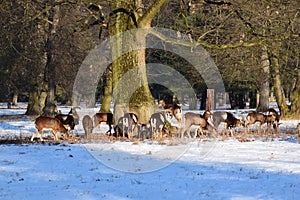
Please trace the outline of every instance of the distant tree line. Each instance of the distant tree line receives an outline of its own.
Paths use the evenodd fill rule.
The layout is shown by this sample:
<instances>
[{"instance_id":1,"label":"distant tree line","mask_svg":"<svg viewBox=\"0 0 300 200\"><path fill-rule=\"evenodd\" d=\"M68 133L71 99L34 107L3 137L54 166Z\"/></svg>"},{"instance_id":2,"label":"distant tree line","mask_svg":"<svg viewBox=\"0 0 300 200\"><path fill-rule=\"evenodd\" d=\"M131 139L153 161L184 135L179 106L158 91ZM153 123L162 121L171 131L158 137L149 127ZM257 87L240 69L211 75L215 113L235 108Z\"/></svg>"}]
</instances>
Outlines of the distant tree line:
<instances>
[{"instance_id":1,"label":"distant tree line","mask_svg":"<svg viewBox=\"0 0 300 200\"><path fill-rule=\"evenodd\" d=\"M220 71L231 100L232 106L243 108L246 100L251 99L250 106L264 112L269 106L269 98L274 96L280 109L282 116L300 116L300 73L299 66L300 56L299 43L300 25L299 0L284 1L278 0L273 1L245 0L228 1L208 0L148 0L130 1L84 0L79 1L65 0L23 1L17 0L12 2L6 1L0 1L0 12L2 32L0 36L0 89L1 95L0 100L15 103L19 100L29 102L27 114L39 114L44 106L48 103L62 102L71 105L74 80L81 63L90 50L112 34L141 26L164 27L183 33L198 45L202 45L210 54ZM162 63L172 67L183 74L190 82L197 94L197 98L205 97L206 86L203 78L196 74L192 66L181 58L168 52L152 49L147 49L145 56L146 63ZM99 80L95 80L98 84L97 99L103 101L105 92L113 84L109 81L112 77L111 72L122 73L115 71L116 67L112 66ZM167 89L157 85L150 85L151 94L156 98L172 96ZM118 24L119 29L112 29ZM196 44L186 44L192 46Z\"/></svg>"}]
</instances>

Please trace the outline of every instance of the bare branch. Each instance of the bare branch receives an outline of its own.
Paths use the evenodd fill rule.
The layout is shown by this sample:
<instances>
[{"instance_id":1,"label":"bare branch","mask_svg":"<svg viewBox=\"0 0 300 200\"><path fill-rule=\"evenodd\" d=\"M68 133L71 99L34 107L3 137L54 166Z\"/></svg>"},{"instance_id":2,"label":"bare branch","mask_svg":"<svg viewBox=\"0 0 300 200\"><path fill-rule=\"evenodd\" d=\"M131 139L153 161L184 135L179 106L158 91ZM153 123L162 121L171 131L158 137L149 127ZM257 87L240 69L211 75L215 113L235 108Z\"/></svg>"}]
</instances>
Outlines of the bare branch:
<instances>
[{"instance_id":1,"label":"bare branch","mask_svg":"<svg viewBox=\"0 0 300 200\"><path fill-rule=\"evenodd\" d=\"M204 0L204 2L208 4L221 5L232 5L232 3L231 2L223 1L216 1L208 0Z\"/></svg>"},{"instance_id":2,"label":"bare branch","mask_svg":"<svg viewBox=\"0 0 300 200\"><path fill-rule=\"evenodd\" d=\"M141 28L142 27L149 27L151 26L151 22L154 17L159 11L163 5L169 1L170 0L154 0L152 4L149 7L144 15L140 18L138 22Z\"/></svg>"},{"instance_id":3,"label":"bare branch","mask_svg":"<svg viewBox=\"0 0 300 200\"><path fill-rule=\"evenodd\" d=\"M204 33L200 36L199 37L197 41L199 41L203 38L208 34L213 32L224 26L223 22L222 24L221 22L218 26L212 29L207 31L207 32ZM228 14L224 20L225 21L234 13L232 12Z\"/></svg>"},{"instance_id":4,"label":"bare branch","mask_svg":"<svg viewBox=\"0 0 300 200\"><path fill-rule=\"evenodd\" d=\"M24 25L22 26L25 27L33 21L39 18L44 14L48 12L53 8L57 6L66 5L77 4L75 0L75 2L71 1L65 1L61 2L55 2L48 6L44 9L39 12L34 16L30 17L30 19L25 21Z\"/></svg>"},{"instance_id":5,"label":"bare branch","mask_svg":"<svg viewBox=\"0 0 300 200\"><path fill-rule=\"evenodd\" d=\"M128 10L124 8L118 8L114 10L108 15L111 16L112 16L116 14L122 12L120 13L124 13L131 17L132 20L135 26L135 27L139 27L138 26L137 22L136 17L133 12Z\"/></svg>"},{"instance_id":6,"label":"bare branch","mask_svg":"<svg viewBox=\"0 0 300 200\"><path fill-rule=\"evenodd\" d=\"M247 42L232 44L225 44L221 45L211 44L199 39L197 42L187 42L182 40L178 40L170 38L159 32L158 32L154 29L150 29L149 32L151 34L165 42L173 44L180 45L188 47L194 48L201 45L201 46L212 49L230 49L242 47L250 47L257 46L272 42L276 42L285 40L291 37L298 37L300 36L295 34L293 35L289 35L288 37L268 38L254 40Z\"/></svg>"}]
</instances>

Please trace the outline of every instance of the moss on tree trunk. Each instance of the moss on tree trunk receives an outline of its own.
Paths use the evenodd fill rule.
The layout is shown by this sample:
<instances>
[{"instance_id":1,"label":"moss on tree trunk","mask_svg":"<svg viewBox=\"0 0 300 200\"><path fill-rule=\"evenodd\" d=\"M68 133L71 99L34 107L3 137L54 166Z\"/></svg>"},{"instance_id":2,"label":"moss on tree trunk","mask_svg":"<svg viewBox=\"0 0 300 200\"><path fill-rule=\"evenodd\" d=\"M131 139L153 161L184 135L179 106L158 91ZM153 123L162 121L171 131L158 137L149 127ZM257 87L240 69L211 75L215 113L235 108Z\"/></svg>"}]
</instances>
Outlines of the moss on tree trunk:
<instances>
[{"instance_id":1,"label":"moss on tree trunk","mask_svg":"<svg viewBox=\"0 0 300 200\"><path fill-rule=\"evenodd\" d=\"M263 46L262 49L261 64L263 69L262 70L263 75L264 73L264 77L260 85L259 96L259 103L257 109L258 111L265 112L269 107L270 85L269 87L270 78L269 80L270 72L270 63L267 48L266 46Z\"/></svg>"},{"instance_id":2,"label":"moss on tree trunk","mask_svg":"<svg viewBox=\"0 0 300 200\"><path fill-rule=\"evenodd\" d=\"M149 119L150 115L153 111L153 107L154 101L148 85L146 73L145 51L146 43L146 33L136 27L139 21L139 28L149 27L154 16L167 0L156 0L149 8L142 17L142 13L133 13L133 15L129 15L123 12L116 12L110 19L109 33L111 40L112 62L112 73L113 97L115 106L114 111L116 120L126 112L133 112L138 115L140 123L147 123ZM120 8L127 9L128 5L133 5L138 8L140 1L128 0L126 4L122 1L117 1L110 4L112 12ZM130 29L130 33L126 32Z\"/></svg>"},{"instance_id":3,"label":"moss on tree trunk","mask_svg":"<svg viewBox=\"0 0 300 200\"><path fill-rule=\"evenodd\" d=\"M47 93L44 87L44 85L42 81L37 81L37 82L33 87L29 94L29 100L27 110L25 114L28 115L40 115L42 112L42 110L45 106L46 101Z\"/></svg>"},{"instance_id":4,"label":"moss on tree trunk","mask_svg":"<svg viewBox=\"0 0 300 200\"><path fill-rule=\"evenodd\" d=\"M273 53L274 56L272 58L272 66L274 69L275 74L274 79L274 89L276 97L276 99L280 112L280 114L282 118L286 117L289 113L289 109L286 102L284 92L283 94L282 85L280 71L280 67L278 59L278 55L277 53Z\"/></svg>"},{"instance_id":5,"label":"moss on tree trunk","mask_svg":"<svg viewBox=\"0 0 300 200\"><path fill-rule=\"evenodd\" d=\"M99 111L100 112L111 112L110 107L112 99L112 72L109 70L107 70L106 77L106 84L104 88L104 94L101 107Z\"/></svg>"},{"instance_id":6,"label":"moss on tree trunk","mask_svg":"<svg viewBox=\"0 0 300 200\"><path fill-rule=\"evenodd\" d=\"M296 82L295 87L291 94L290 98L291 104L291 110L290 114L291 116L299 119L300 115L300 70L298 70L298 77Z\"/></svg>"}]
</instances>

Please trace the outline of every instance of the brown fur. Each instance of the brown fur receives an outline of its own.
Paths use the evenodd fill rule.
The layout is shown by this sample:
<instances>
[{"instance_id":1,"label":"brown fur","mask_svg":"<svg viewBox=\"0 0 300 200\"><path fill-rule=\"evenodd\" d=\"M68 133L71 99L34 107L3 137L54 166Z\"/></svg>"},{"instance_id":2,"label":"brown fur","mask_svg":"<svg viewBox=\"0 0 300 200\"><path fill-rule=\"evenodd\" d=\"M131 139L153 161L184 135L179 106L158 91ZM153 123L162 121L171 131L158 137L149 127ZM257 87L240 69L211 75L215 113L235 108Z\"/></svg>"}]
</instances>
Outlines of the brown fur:
<instances>
[{"instance_id":1,"label":"brown fur","mask_svg":"<svg viewBox=\"0 0 300 200\"><path fill-rule=\"evenodd\" d=\"M85 137L87 138L89 134L91 134L93 130L93 123L92 119L89 115L85 115L82 120L83 127L85 132Z\"/></svg>"},{"instance_id":2,"label":"brown fur","mask_svg":"<svg viewBox=\"0 0 300 200\"><path fill-rule=\"evenodd\" d=\"M278 127L279 123L280 117L277 111L273 108L269 108L266 113L266 115L270 115L274 116L275 120L273 124L274 129Z\"/></svg>"},{"instance_id":3,"label":"brown fur","mask_svg":"<svg viewBox=\"0 0 300 200\"><path fill-rule=\"evenodd\" d=\"M108 131L110 136L111 134L111 127L113 124L113 114L111 113L96 113L93 117L94 121L94 125L93 129L94 128L99 125L99 130L100 128L100 124L103 122L107 123L109 125L109 129Z\"/></svg>"},{"instance_id":4,"label":"brown fur","mask_svg":"<svg viewBox=\"0 0 300 200\"><path fill-rule=\"evenodd\" d=\"M247 128L248 126L257 122L261 125L265 123L267 123L269 125L273 124L275 120L275 117L272 115L265 115L261 113L256 112L252 112L248 114L246 118L246 124Z\"/></svg>"},{"instance_id":5,"label":"brown fur","mask_svg":"<svg viewBox=\"0 0 300 200\"><path fill-rule=\"evenodd\" d=\"M190 129L192 125L196 125L200 126L198 129L202 135L203 133L203 129L207 129L209 126L207 120L210 116L210 112L208 111L207 111L202 115L190 112L188 112L184 115L185 121L185 125L183 129L181 131L181 137L183 137L185 132L187 132L188 136L191 137L190 133Z\"/></svg>"},{"instance_id":6,"label":"brown fur","mask_svg":"<svg viewBox=\"0 0 300 200\"><path fill-rule=\"evenodd\" d=\"M34 132L31 138L31 141L33 141L35 135L39 134L40 136L41 141L43 141L42 134L43 129L51 129L55 140L59 140L58 139L56 135L56 132L61 132L67 135L68 131L62 123L58 119L50 117L43 116L39 116L35 121L35 125L37 130Z\"/></svg>"},{"instance_id":7,"label":"brown fur","mask_svg":"<svg viewBox=\"0 0 300 200\"><path fill-rule=\"evenodd\" d=\"M174 105L175 104L169 104L164 101L166 100L160 100L159 103L164 109L173 109Z\"/></svg>"},{"instance_id":8,"label":"brown fur","mask_svg":"<svg viewBox=\"0 0 300 200\"><path fill-rule=\"evenodd\" d=\"M236 118L233 114L228 112L221 111L219 112L214 112L213 115L213 122L216 129L217 129L220 124L220 123L225 122L226 124L226 129L230 128L235 127L243 126L245 124L241 120Z\"/></svg>"},{"instance_id":9,"label":"brown fur","mask_svg":"<svg viewBox=\"0 0 300 200\"><path fill-rule=\"evenodd\" d=\"M58 119L62 122L61 123L66 127L69 127L72 132L72 135L74 138L75 134L74 130L75 128L75 120L72 113L72 108L68 114L59 114L54 117Z\"/></svg>"},{"instance_id":10,"label":"brown fur","mask_svg":"<svg viewBox=\"0 0 300 200\"><path fill-rule=\"evenodd\" d=\"M182 119L182 110L181 106L180 106L177 104L176 103L172 104L168 104L164 101L166 100L160 100L159 103L163 108L171 111L175 119L176 119L178 123L178 127L181 127Z\"/></svg>"}]
</instances>

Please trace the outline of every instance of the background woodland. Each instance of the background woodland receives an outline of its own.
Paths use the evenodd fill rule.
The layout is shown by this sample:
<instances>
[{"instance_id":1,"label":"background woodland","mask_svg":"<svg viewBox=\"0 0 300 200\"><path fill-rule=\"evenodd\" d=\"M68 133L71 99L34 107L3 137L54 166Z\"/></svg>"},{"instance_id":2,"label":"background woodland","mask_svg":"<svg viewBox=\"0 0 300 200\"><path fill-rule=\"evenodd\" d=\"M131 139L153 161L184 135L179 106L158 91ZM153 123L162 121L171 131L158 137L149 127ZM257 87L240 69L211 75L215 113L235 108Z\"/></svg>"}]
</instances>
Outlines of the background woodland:
<instances>
[{"instance_id":1,"label":"background woodland","mask_svg":"<svg viewBox=\"0 0 300 200\"><path fill-rule=\"evenodd\" d=\"M250 107L263 111L269 107L269 100L274 98L277 102L282 116L293 117L300 115L300 43L300 2L296 0L287 1L277 0L255 0L251 1L243 0L228 1L198 0L119 0L115 1L105 0L94 1L90 0L72 1L56 0L52 1L42 0L9 1L3 0L0 3L0 24L2 33L0 37L0 102L10 102L27 101L31 102L27 110L27 114L38 114L47 103L59 103L71 105L74 80L81 63L89 52L104 40L115 32L110 28L119 23L117 18L121 16L123 29L130 29L139 26L163 27L177 31L186 35L204 47L211 55L222 76L226 90L229 94L232 108L244 108L246 100L250 102ZM189 97L189 101L205 97L206 86L203 80L188 63L179 57L168 52L154 49L147 49L145 55L146 63L161 63L170 66L187 77L197 94L197 97ZM110 69L98 80L98 90L95 101L102 102L105 90L109 84ZM172 96L167 89L157 85L150 85L149 87L154 99L165 98ZM143 21L147 16L152 14L151 20Z\"/></svg>"}]
</instances>

